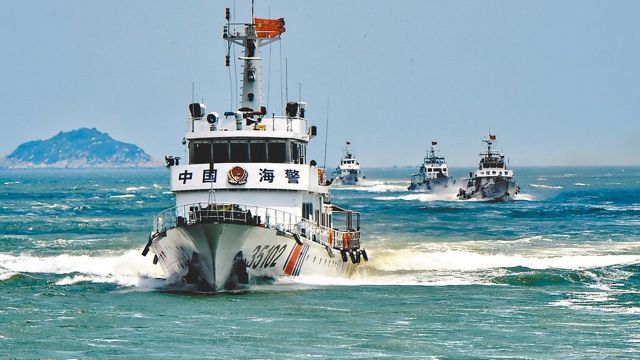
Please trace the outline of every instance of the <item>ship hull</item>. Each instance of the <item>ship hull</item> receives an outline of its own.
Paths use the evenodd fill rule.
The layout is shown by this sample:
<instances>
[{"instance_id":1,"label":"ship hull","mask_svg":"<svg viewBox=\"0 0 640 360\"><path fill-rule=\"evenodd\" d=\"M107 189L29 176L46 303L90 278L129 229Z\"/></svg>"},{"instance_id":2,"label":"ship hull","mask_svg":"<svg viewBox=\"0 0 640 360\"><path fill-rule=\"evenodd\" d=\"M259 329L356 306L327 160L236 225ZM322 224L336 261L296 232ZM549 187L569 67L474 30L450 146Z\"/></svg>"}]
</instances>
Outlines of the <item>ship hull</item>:
<instances>
[{"instance_id":1,"label":"ship hull","mask_svg":"<svg viewBox=\"0 0 640 360\"><path fill-rule=\"evenodd\" d=\"M167 278L167 284L178 288L183 287L212 291L246 288L252 284L288 276L311 275L348 277L355 272L361 256L348 256L335 249L330 250L325 246L302 237L297 238L274 229L251 225L216 223L213 224L197 224L180 226L167 231L166 236L158 237L152 242L150 249L156 256Z\"/></svg>"},{"instance_id":2,"label":"ship hull","mask_svg":"<svg viewBox=\"0 0 640 360\"><path fill-rule=\"evenodd\" d=\"M445 178L425 179L416 181L412 181L408 189L414 191L436 191L439 189L443 189L448 187L452 182L449 177L443 177Z\"/></svg>"},{"instance_id":3,"label":"ship hull","mask_svg":"<svg viewBox=\"0 0 640 360\"><path fill-rule=\"evenodd\" d=\"M350 173L339 178L339 183L343 185L357 185L359 181L357 173Z\"/></svg>"},{"instance_id":4,"label":"ship hull","mask_svg":"<svg viewBox=\"0 0 640 360\"><path fill-rule=\"evenodd\" d=\"M501 202L511 201L519 191L517 184L511 180L501 180L491 183L485 184L477 188L473 187L467 188L464 193L459 194L458 198L462 200L476 199L488 201Z\"/></svg>"}]
</instances>

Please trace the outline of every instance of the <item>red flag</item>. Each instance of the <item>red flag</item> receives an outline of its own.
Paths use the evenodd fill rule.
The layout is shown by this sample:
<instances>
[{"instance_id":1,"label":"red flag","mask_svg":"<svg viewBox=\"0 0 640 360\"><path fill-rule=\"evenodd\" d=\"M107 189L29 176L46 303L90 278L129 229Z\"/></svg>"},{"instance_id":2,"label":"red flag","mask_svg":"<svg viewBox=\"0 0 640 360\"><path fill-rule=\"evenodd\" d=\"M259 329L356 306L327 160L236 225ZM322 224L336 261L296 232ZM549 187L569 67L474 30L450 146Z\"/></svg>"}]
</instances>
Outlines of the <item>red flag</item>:
<instances>
[{"instance_id":1,"label":"red flag","mask_svg":"<svg viewBox=\"0 0 640 360\"><path fill-rule=\"evenodd\" d=\"M496 135L489 134L489 139L492 140L496 140Z\"/></svg>"},{"instance_id":2,"label":"red flag","mask_svg":"<svg viewBox=\"0 0 640 360\"><path fill-rule=\"evenodd\" d=\"M286 31L285 26L284 18L274 19L268 19L254 18L254 20L256 31L256 36L260 38L273 38L279 36Z\"/></svg>"}]
</instances>

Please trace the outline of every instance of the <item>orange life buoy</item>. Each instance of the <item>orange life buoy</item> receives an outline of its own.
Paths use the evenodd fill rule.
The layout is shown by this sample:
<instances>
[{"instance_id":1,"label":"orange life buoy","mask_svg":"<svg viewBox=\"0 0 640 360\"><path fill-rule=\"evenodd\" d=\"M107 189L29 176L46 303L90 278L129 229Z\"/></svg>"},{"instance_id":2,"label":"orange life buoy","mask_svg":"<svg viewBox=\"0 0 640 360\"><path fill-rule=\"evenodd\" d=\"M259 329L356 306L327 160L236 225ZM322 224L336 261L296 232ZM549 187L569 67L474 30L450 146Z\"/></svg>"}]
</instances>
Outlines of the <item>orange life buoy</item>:
<instances>
[{"instance_id":1,"label":"orange life buoy","mask_svg":"<svg viewBox=\"0 0 640 360\"><path fill-rule=\"evenodd\" d=\"M329 245L332 246L333 246L333 242L334 238L333 230L330 230L329 233Z\"/></svg>"},{"instance_id":2,"label":"orange life buoy","mask_svg":"<svg viewBox=\"0 0 640 360\"><path fill-rule=\"evenodd\" d=\"M351 238L351 234L348 232L344 232L342 237L343 243L343 248L345 249L349 248L349 246Z\"/></svg>"}]
</instances>

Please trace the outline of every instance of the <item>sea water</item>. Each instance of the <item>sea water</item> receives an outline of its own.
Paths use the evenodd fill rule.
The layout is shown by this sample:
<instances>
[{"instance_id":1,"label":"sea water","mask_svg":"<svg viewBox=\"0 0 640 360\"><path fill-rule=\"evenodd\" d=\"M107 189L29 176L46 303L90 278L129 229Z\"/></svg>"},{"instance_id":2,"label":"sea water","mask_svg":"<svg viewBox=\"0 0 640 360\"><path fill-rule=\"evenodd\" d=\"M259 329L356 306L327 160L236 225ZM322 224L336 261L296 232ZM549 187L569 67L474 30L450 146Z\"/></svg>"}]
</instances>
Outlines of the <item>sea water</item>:
<instances>
[{"instance_id":1,"label":"sea water","mask_svg":"<svg viewBox=\"0 0 640 360\"><path fill-rule=\"evenodd\" d=\"M362 213L362 242L370 258L351 279L312 277L288 278L240 292L211 294L163 292L162 270L140 254L151 230L153 214L173 205L166 170L0 170L0 358L299 358L536 358L563 359L640 358L640 167L597 167L593 168L515 168L522 191L515 201L504 203L455 200L460 180L451 188L436 194L406 191L412 169L369 170L359 186L333 189L332 202ZM453 175L466 173L468 169L453 169Z\"/></svg>"}]
</instances>

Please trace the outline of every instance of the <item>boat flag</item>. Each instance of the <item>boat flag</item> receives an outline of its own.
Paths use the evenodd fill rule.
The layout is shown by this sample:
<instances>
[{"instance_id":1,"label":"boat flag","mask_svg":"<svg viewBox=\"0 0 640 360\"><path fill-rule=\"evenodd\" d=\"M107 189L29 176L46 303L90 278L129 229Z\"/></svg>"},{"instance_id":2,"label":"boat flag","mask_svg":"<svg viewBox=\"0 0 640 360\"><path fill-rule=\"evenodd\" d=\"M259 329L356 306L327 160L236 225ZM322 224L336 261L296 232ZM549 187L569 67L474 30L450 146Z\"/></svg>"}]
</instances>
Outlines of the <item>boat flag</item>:
<instances>
[{"instance_id":1,"label":"boat flag","mask_svg":"<svg viewBox=\"0 0 640 360\"><path fill-rule=\"evenodd\" d=\"M279 36L286 31L285 26L284 28L285 23L284 18L270 19L254 18L255 27L256 31L256 36L260 38L274 38Z\"/></svg>"},{"instance_id":2,"label":"boat flag","mask_svg":"<svg viewBox=\"0 0 640 360\"><path fill-rule=\"evenodd\" d=\"M489 134L489 139L492 140L496 140L496 135Z\"/></svg>"},{"instance_id":3,"label":"boat flag","mask_svg":"<svg viewBox=\"0 0 640 360\"><path fill-rule=\"evenodd\" d=\"M437 145L437 141L432 141L431 145L432 143L432 147L433 146Z\"/></svg>"}]
</instances>

